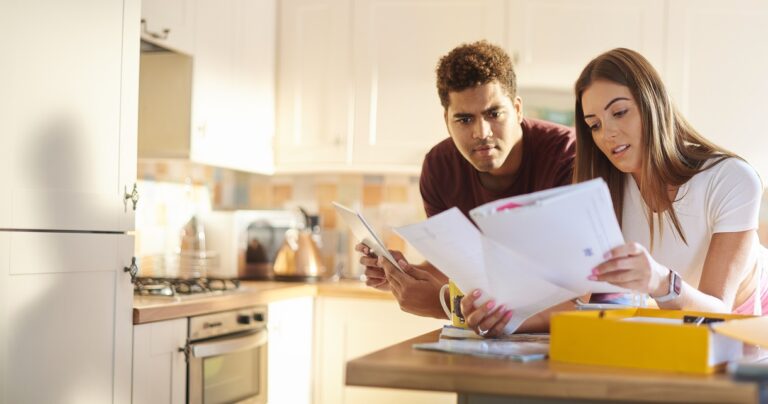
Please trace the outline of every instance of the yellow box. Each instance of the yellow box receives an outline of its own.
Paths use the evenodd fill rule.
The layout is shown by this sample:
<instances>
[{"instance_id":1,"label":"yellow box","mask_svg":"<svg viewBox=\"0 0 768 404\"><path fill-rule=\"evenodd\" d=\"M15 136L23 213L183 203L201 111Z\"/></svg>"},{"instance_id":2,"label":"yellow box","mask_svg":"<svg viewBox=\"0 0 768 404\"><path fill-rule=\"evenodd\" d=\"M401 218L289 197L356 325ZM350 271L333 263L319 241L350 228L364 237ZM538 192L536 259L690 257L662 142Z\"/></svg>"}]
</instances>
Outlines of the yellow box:
<instances>
[{"instance_id":1,"label":"yellow box","mask_svg":"<svg viewBox=\"0 0 768 404\"><path fill-rule=\"evenodd\" d=\"M682 323L684 316L720 318L728 322L732 320L746 319L753 316L718 313L631 308L618 310L561 312L552 316L551 323L550 357L551 361L596 365L604 365L700 374L712 373L724 363L741 357L743 345L740 341L718 334L713 327ZM674 325L675 318L680 321Z\"/></svg>"}]
</instances>

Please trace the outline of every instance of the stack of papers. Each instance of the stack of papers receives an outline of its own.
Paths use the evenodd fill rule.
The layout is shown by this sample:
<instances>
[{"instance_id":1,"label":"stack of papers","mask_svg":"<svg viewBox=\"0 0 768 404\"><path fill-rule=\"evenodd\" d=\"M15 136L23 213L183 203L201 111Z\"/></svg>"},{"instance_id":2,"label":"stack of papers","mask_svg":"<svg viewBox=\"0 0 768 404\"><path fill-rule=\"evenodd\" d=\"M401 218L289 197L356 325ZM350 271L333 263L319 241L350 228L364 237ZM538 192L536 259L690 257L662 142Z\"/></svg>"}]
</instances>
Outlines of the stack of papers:
<instances>
[{"instance_id":1,"label":"stack of papers","mask_svg":"<svg viewBox=\"0 0 768 404\"><path fill-rule=\"evenodd\" d=\"M588 293L624 293L628 290L607 283L588 280L592 269L604 261L604 254L624 242L613 208L608 188L602 178L582 183L495 201L472 210L470 214L480 231L455 207L432 217L423 222L394 229L428 260L455 282L466 294L480 288L484 293L478 304L494 299L497 303L515 311L504 332L512 333L530 316L547 308Z\"/></svg>"},{"instance_id":2,"label":"stack of papers","mask_svg":"<svg viewBox=\"0 0 768 404\"><path fill-rule=\"evenodd\" d=\"M488 357L526 362L545 359L549 349L549 334L524 334L512 335L496 339L483 339L477 336L471 330L461 329L450 326L444 326L439 342L429 343L420 343L412 345L415 349L436 351ZM465 335L458 338L457 335Z\"/></svg>"}]
</instances>

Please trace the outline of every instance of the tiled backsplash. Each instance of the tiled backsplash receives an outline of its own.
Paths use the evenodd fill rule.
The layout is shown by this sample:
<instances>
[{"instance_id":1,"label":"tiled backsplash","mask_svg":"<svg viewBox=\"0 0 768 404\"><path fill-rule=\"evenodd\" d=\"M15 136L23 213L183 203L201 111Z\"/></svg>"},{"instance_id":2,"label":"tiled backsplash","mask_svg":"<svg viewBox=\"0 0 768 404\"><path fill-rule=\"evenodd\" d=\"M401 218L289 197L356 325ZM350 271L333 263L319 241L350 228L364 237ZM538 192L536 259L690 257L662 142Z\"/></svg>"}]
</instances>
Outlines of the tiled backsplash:
<instances>
[{"instance_id":1,"label":"tiled backsplash","mask_svg":"<svg viewBox=\"0 0 768 404\"><path fill-rule=\"evenodd\" d=\"M177 216L197 210L274 209L305 209L311 213L320 215L323 234L323 253L327 264L344 273L359 273L356 255L349 250L354 244L344 226L339 223L331 202L336 201L359 210L380 233L385 242L390 248L403 251L410 261L419 262L422 258L390 229L419 221L425 218L418 187L418 177L403 175L365 175L343 174L291 175L264 176L205 166L182 160L140 160L137 174L144 184L167 183L186 184L187 193L194 196L193 201L180 202L177 196L167 196L162 202L162 193L173 187L147 187L156 194L149 202L156 205L150 208L151 215L147 215L138 224L137 253L148 252L158 249L158 239L165 239L165 249L169 249L168 234L176 234L179 229L170 229L164 237L158 234L158 228L183 225L184 218ZM768 244L768 191L762 200L759 234L763 245ZM142 227L154 229L154 235L148 232L141 233ZM176 207L172 215L167 214L172 206L184 206L183 210ZM200 199L210 199L209 205ZM355 265L343 269L340 265Z\"/></svg>"},{"instance_id":2,"label":"tiled backsplash","mask_svg":"<svg viewBox=\"0 0 768 404\"><path fill-rule=\"evenodd\" d=\"M210 210L260 209L304 209L321 217L322 238L323 242L322 250L327 264L341 273L351 274L360 273L355 254L350 251L354 243L343 224L337 222L337 216L331 202L336 201L352 208L358 209L377 230L390 248L400 250L413 262L420 262L421 256L404 243L391 229L395 227L423 220L425 216L418 188L418 177L405 175L362 175L348 174L280 175L268 176L244 173L231 170L200 165L182 160L159 160L141 159L138 168L138 176L144 185L155 193L160 189L166 190L173 189L172 185L158 187L149 184L188 184L181 188L177 186L177 194L183 193L181 189L194 189L195 195L200 195L204 188L210 195ZM169 249L172 243L166 241L164 246L159 246L156 240L164 238L157 234L160 226L171 222L184 224L182 219L154 214L137 224L138 231L137 254L156 253L158 249ZM153 198L149 203L164 206L147 208L154 212L159 210L166 213L168 203ZM148 235L142 234L141 227L154 229L153 244L149 245ZM184 206L200 206L200 201L184 202ZM179 230L171 229L167 234L176 234Z\"/></svg>"}]
</instances>

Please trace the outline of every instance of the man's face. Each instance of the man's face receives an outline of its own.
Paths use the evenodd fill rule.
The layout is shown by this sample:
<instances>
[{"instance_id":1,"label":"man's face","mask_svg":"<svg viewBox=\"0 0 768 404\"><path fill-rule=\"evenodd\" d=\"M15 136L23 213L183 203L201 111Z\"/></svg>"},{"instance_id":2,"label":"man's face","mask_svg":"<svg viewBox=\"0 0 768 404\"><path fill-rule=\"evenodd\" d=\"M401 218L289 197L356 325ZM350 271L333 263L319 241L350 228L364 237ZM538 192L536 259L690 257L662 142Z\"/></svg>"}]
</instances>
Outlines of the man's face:
<instances>
[{"instance_id":1,"label":"man's face","mask_svg":"<svg viewBox=\"0 0 768 404\"><path fill-rule=\"evenodd\" d=\"M520 124L522 120L522 104L519 96L512 100L505 92L502 86L496 80L486 84L475 86L459 92L449 92L449 105L445 113L446 124L451 137L460 153L479 171L494 174L502 174L501 169L515 143L520 139L522 132Z\"/></svg>"}]
</instances>

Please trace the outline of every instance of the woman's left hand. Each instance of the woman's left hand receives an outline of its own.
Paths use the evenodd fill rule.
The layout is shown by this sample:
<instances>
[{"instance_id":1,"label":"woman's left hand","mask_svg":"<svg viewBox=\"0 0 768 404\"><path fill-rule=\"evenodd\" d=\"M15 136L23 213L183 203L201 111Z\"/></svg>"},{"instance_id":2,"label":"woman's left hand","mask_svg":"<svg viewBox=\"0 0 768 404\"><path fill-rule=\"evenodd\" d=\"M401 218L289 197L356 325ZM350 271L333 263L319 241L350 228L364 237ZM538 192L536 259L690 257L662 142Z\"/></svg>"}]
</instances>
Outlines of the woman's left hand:
<instances>
[{"instance_id":1,"label":"woman's left hand","mask_svg":"<svg viewBox=\"0 0 768 404\"><path fill-rule=\"evenodd\" d=\"M628 289L655 296L664 295L667 291L664 286L670 270L655 261L645 247L637 243L629 243L613 249L605 255L606 260L592 270L592 275L587 278L591 280L604 281Z\"/></svg>"}]
</instances>

